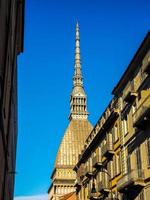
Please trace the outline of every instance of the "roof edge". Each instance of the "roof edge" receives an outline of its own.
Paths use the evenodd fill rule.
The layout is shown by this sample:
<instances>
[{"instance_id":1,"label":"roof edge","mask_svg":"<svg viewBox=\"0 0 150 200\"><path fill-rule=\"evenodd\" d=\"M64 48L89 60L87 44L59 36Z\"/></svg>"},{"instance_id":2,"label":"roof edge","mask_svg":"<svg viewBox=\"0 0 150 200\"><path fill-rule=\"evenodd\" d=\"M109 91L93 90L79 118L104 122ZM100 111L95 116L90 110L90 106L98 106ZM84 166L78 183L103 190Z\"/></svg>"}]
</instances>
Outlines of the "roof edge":
<instances>
[{"instance_id":1,"label":"roof edge","mask_svg":"<svg viewBox=\"0 0 150 200\"><path fill-rule=\"evenodd\" d=\"M150 32L149 30L141 44L136 53L133 57L130 63L125 71L121 77L121 78L117 84L112 91L112 94L118 96L119 91L120 93L120 88L125 86L125 85L131 77L133 74L132 75L132 70L137 66L135 65L134 64L134 63L140 61L138 60L141 55L142 59L145 55L145 51L143 53L143 50L146 50L144 48L145 45L148 49L148 44L150 44ZM141 58L140 59L141 61Z\"/></svg>"}]
</instances>

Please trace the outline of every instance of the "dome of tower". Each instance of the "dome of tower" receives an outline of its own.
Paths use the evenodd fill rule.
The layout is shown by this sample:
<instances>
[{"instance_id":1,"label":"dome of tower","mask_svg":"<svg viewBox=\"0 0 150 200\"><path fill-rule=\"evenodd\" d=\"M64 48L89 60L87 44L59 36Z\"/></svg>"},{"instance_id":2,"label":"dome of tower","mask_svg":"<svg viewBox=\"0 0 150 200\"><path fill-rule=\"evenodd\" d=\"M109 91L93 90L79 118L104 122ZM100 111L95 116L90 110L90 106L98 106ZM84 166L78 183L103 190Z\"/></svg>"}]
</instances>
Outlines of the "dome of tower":
<instances>
[{"instance_id":1,"label":"dome of tower","mask_svg":"<svg viewBox=\"0 0 150 200\"><path fill-rule=\"evenodd\" d=\"M85 142L86 139L90 133L92 129L92 126L88 120L71 120L71 121L68 127L65 132L58 151L55 163L55 167L59 166L72 166L74 167L78 160L78 157L81 152L83 149Z\"/></svg>"},{"instance_id":2,"label":"dome of tower","mask_svg":"<svg viewBox=\"0 0 150 200\"><path fill-rule=\"evenodd\" d=\"M77 86L73 88L72 92L72 96L81 95L82 96L86 96L85 92L83 88L79 86Z\"/></svg>"}]
</instances>

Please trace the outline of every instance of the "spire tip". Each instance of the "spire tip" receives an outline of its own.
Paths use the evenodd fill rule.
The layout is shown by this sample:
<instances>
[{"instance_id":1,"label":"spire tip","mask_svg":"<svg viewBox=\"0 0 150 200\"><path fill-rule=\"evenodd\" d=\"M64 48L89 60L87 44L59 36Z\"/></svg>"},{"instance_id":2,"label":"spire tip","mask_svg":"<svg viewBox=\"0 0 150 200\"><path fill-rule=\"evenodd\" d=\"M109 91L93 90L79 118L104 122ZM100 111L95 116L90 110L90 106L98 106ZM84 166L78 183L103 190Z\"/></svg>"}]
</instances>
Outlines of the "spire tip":
<instances>
[{"instance_id":1,"label":"spire tip","mask_svg":"<svg viewBox=\"0 0 150 200\"><path fill-rule=\"evenodd\" d=\"M76 22L76 28L79 28L79 24L77 19Z\"/></svg>"}]
</instances>

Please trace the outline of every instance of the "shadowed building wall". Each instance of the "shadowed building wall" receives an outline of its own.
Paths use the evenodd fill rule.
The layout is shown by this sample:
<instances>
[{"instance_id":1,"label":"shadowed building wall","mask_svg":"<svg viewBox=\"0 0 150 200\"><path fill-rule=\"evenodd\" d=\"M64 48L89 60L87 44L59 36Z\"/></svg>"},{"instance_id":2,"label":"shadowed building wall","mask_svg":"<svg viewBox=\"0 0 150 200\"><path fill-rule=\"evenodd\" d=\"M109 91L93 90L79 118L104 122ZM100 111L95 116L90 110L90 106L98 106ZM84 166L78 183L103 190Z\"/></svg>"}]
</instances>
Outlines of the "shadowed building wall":
<instances>
[{"instance_id":1,"label":"shadowed building wall","mask_svg":"<svg viewBox=\"0 0 150 200\"><path fill-rule=\"evenodd\" d=\"M19 53L23 51L23 40L24 18L24 0L0 0L0 200L13 200L14 187L15 169L16 155L17 133L17 57Z\"/></svg>"}]
</instances>

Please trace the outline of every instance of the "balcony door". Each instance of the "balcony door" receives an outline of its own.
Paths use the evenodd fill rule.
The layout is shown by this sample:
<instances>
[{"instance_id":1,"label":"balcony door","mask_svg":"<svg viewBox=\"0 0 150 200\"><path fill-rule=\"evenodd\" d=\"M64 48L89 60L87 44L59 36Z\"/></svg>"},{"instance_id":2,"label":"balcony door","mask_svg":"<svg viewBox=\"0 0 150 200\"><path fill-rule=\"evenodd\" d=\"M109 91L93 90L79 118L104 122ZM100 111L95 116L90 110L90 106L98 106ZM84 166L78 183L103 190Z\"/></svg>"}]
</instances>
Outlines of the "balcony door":
<instances>
[{"instance_id":1,"label":"balcony door","mask_svg":"<svg viewBox=\"0 0 150 200\"><path fill-rule=\"evenodd\" d=\"M142 177L142 169L141 171L142 167L141 158L140 147L137 147L136 152L136 161L138 173L139 178L140 177Z\"/></svg>"}]
</instances>

